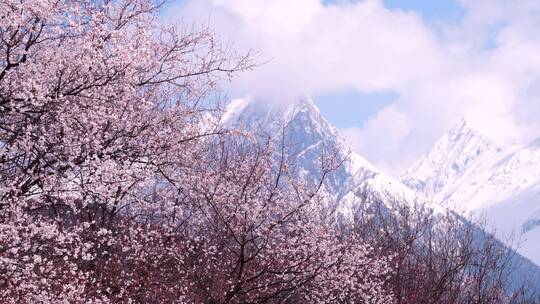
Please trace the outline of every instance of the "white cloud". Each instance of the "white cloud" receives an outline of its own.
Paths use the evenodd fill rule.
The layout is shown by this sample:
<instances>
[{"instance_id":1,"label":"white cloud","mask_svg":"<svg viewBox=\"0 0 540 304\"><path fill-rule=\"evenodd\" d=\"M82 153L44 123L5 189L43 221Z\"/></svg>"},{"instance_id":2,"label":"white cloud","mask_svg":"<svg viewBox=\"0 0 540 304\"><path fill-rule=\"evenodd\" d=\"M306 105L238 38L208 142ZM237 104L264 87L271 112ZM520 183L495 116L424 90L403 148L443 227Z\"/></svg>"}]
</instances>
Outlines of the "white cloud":
<instances>
[{"instance_id":1,"label":"white cloud","mask_svg":"<svg viewBox=\"0 0 540 304\"><path fill-rule=\"evenodd\" d=\"M404 162L405 155L398 155L394 157L395 151L400 149L403 144L403 140L409 133L413 125L413 123L407 115L401 112L391 105L381 110L373 117L368 119L362 129L357 127L342 129L342 134L351 144L354 150L359 151L364 151L364 157L373 160L380 160L382 155L385 161L377 161L377 166L384 171L388 171Z\"/></svg>"},{"instance_id":2,"label":"white cloud","mask_svg":"<svg viewBox=\"0 0 540 304\"><path fill-rule=\"evenodd\" d=\"M421 154L447 129L461 117L466 117L484 133L500 143L523 142L539 135L540 93L540 29L539 22L540 2L529 1L490 0L460 0L467 14L459 24L444 25L440 36L415 13L386 9L379 0L341 3L324 7L318 0L273 1L251 0L186 0L168 10L169 17L176 14L188 21L208 20L222 37L231 41L240 49L252 48L263 52L263 58L271 58L270 62L242 76L231 84L229 89L233 97L249 95L275 102L288 102L302 95L315 95L334 92L346 88L361 91L394 91L400 95L395 102L367 120L363 126L343 130L356 150L378 165L396 173Z\"/></svg>"}]
</instances>

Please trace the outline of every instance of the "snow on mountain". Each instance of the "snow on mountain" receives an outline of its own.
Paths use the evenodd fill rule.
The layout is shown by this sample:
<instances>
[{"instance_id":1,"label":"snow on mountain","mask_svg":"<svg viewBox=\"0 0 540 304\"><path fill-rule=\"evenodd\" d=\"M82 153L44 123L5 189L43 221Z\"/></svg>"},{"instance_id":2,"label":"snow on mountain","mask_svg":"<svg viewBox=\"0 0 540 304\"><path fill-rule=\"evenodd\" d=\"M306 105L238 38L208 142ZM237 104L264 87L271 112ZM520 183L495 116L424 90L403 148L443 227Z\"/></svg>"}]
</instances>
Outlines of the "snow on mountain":
<instances>
[{"instance_id":1,"label":"snow on mountain","mask_svg":"<svg viewBox=\"0 0 540 304\"><path fill-rule=\"evenodd\" d=\"M449 207L464 214L472 214L485 218L489 227L504 239L512 234L520 243L519 252L540 266L540 139L526 146L515 146L503 149L468 126L464 120L441 138L429 152L402 174L401 181L443 206Z\"/></svg>"},{"instance_id":2,"label":"snow on mountain","mask_svg":"<svg viewBox=\"0 0 540 304\"><path fill-rule=\"evenodd\" d=\"M321 114L311 99L307 98L288 104L270 104L247 99L237 99L230 103L220 122L225 128L241 126L248 130L259 130L278 140L284 139L286 146L290 148L289 155L293 155L297 174L306 180L319 177L321 173L319 160L321 155L330 151L335 152L336 157L343 165L325 180L324 189L335 198L329 207L334 209L337 223L353 223L356 215L371 203L382 204L381 207L391 212L395 203L402 204L426 203L428 208L436 214L445 214L447 209L427 199L423 193L428 191L433 192L452 189L446 181L450 181L454 184L470 174L470 167L480 169L488 165L484 159L491 159L501 151L497 146L468 127L464 122L453 130L437 147L437 151L429 154L411 170L413 174L405 180L418 192L414 191L400 181L381 172L361 156L351 151L350 147L340 135L337 129L330 124ZM529 271L537 277L537 269L526 262L524 268L519 270L520 275ZM524 247L522 253L533 252L535 248ZM534 226L532 232L537 231L534 220L530 225ZM438 182L430 183L433 178L438 178ZM472 224L462 217L465 224ZM450 151L450 155L445 155L446 151Z\"/></svg>"},{"instance_id":3,"label":"snow on mountain","mask_svg":"<svg viewBox=\"0 0 540 304\"><path fill-rule=\"evenodd\" d=\"M278 137L285 130L286 147L293 147L289 154L296 156L297 173L305 178L318 177L322 173L319 161L322 154L335 153L337 160L343 164L325 180L325 189L334 196L334 206L340 216L352 217L357 204L361 202L356 196L358 191L367 192L381 199L385 196L392 196L396 199L403 197L414 197L415 193L400 182L382 173L360 155L354 153L339 133L321 114L310 98L305 98L293 103L287 104L269 104L247 99L239 99L232 101L222 118L222 125L240 125L248 129L256 129Z\"/></svg>"},{"instance_id":4,"label":"snow on mountain","mask_svg":"<svg viewBox=\"0 0 540 304\"><path fill-rule=\"evenodd\" d=\"M440 202L440 197L452 191L451 187L459 180L473 171L483 166L487 160L500 152L500 148L497 145L468 126L466 120L462 120L440 139L429 152L425 155L416 163L411 166L402 176L401 180L407 185L416 191L422 193Z\"/></svg>"}]
</instances>

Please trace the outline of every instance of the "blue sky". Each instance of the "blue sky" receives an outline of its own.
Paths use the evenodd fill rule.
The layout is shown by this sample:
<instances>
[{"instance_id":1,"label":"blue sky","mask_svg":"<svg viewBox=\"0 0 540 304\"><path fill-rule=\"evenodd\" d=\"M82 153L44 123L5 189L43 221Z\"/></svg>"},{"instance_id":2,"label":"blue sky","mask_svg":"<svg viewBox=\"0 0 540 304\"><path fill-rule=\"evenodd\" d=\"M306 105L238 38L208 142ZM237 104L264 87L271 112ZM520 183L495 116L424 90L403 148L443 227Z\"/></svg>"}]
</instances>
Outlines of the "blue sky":
<instances>
[{"instance_id":1,"label":"blue sky","mask_svg":"<svg viewBox=\"0 0 540 304\"><path fill-rule=\"evenodd\" d=\"M456 1L450 0L384 0L384 5L391 9L409 10L414 11L422 15L425 20L429 22L450 21L457 21L462 18L465 12L463 8Z\"/></svg>"},{"instance_id":2,"label":"blue sky","mask_svg":"<svg viewBox=\"0 0 540 304\"><path fill-rule=\"evenodd\" d=\"M366 120L377 112L397 99L399 95L395 92L391 91L367 92L361 92L350 89L322 95L312 96L321 111L330 122L339 128L362 127ZM440 23L457 23L462 19L465 13L464 9L456 1L450 0L384 0L383 3L389 9L417 13L428 24L436 31ZM334 4L338 4L344 0L323 0L324 5ZM343 111L346 107L347 111Z\"/></svg>"},{"instance_id":3,"label":"blue sky","mask_svg":"<svg viewBox=\"0 0 540 304\"><path fill-rule=\"evenodd\" d=\"M327 94L313 96L313 99L321 112L333 125L339 128L359 127L370 117L378 112L382 108L391 104L397 98L397 94L391 91L373 92L361 92L353 90L345 90Z\"/></svg>"},{"instance_id":4,"label":"blue sky","mask_svg":"<svg viewBox=\"0 0 540 304\"><path fill-rule=\"evenodd\" d=\"M465 11L459 4L459 3L453 0L382 0L385 6L390 9L397 9L416 12L420 14L429 22L447 21L457 20L464 16ZM347 0L321 0L325 5L342 2Z\"/></svg>"}]
</instances>

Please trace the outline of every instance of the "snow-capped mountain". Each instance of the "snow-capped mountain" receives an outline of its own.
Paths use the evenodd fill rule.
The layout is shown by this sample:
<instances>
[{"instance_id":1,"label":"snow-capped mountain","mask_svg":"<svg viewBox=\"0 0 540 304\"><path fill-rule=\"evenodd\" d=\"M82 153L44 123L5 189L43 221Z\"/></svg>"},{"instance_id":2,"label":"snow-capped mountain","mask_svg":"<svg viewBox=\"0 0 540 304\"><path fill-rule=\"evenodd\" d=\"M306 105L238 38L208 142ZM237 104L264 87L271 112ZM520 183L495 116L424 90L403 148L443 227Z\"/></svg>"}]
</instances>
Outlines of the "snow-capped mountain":
<instances>
[{"instance_id":1,"label":"snow-capped mountain","mask_svg":"<svg viewBox=\"0 0 540 304\"><path fill-rule=\"evenodd\" d=\"M402 215L400 212L417 203L421 204L433 215L440 216L441 222L433 222L437 229L444 229L444 217L447 213L447 209L426 199L423 189L442 189L427 183L419 187L425 179L432 178L429 168L419 163L418 168L425 168L422 174L414 176L416 184L411 184L418 192L413 190L401 182L381 172L361 156L351 151L350 147L331 124L323 117L311 99L306 98L293 103L274 105L247 99L238 99L230 103L221 119L221 124L226 128L239 126L247 129L265 133L275 139L278 144L282 139L289 150L287 154L293 158L297 175L307 180L319 178L321 171L320 156L326 153L335 153L336 159L343 164L325 180L324 188L334 198L328 206L334 211L336 224L344 228L351 227L367 217L358 216L372 207L397 220ZM471 134L462 138L468 138L469 144L462 147L471 151L468 157L463 155L463 151L456 149L455 154L464 168L480 160L483 154L497 154L498 148L491 142L479 139L478 134ZM516 255L520 268L515 270L517 282L524 277L532 277L540 280L540 271L536 266L520 256ZM473 228L478 234L479 243L486 237L485 232L465 218L452 213L464 226ZM446 144L438 149L444 151L460 138L457 133L462 132L457 129L447 140ZM459 181L467 172L458 170L460 174L440 174L453 181ZM473 147L477 142L486 147L477 151ZM437 164L437 159L433 158L432 162ZM444 165L438 170L442 173ZM461 129L467 129L464 125Z\"/></svg>"},{"instance_id":2,"label":"snow-capped mountain","mask_svg":"<svg viewBox=\"0 0 540 304\"><path fill-rule=\"evenodd\" d=\"M278 143L282 140L287 148L287 154L295 158L294 162L297 166L298 174L306 178L317 178L322 173L321 168L320 157L325 154L335 153L338 160L346 160L342 167L326 181L325 186L329 192L335 194L338 199L341 195L341 187L353 173L359 170L375 171L374 167L369 164L365 159L353 153L350 153L350 149L339 135L337 130L328 123L321 115L310 98L306 98L287 105L264 103L247 99L234 100L229 106L223 118L223 124L228 125L239 125L249 130L258 130L275 138Z\"/></svg>"},{"instance_id":3,"label":"snow-capped mountain","mask_svg":"<svg viewBox=\"0 0 540 304\"><path fill-rule=\"evenodd\" d=\"M515 146L502 149L489 139L467 126L466 121L462 121L438 141L430 151L403 173L401 181L443 206L449 207L459 212L484 217L489 227L504 239L512 234L520 244L518 251L540 266L540 139L526 146Z\"/></svg>"},{"instance_id":4,"label":"snow-capped mountain","mask_svg":"<svg viewBox=\"0 0 540 304\"><path fill-rule=\"evenodd\" d=\"M430 151L408 169L403 175L402 181L414 190L433 198L437 201L441 201L445 194L452 191L452 186L465 175L469 174L473 171L482 166L485 161L500 152L500 148L490 140L468 126L466 120L462 120L438 141Z\"/></svg>"},{"instance_id":5,"label":"snow-capped mountain","mask_svg":"<svg viewBox=\"0 0 540 304\"><path fill-rule=\"evenodd\" d=\"M324 184L326 191L333 196L334 206L341 217L351 218L360 200L356 199L357 191L367 192L381 200L385 197L401 198L415 196L415 192L395 179L382 173L360 155L351 151L350 147L341 136L336 128L331 125L321 114L311 99L306 97L293 103L287 104L270 104L247 99L238 99L231 102L222 118L222 124L234 126L242 125L244 128L260 130L272 136L279 136L283 133L286 146L291 148L290 155L294 155L297 173L304 178L318 178L321 174L321 164L319 160L322 155L333 154L342 165L326 179Z\"/></svg>"}]
</instances>

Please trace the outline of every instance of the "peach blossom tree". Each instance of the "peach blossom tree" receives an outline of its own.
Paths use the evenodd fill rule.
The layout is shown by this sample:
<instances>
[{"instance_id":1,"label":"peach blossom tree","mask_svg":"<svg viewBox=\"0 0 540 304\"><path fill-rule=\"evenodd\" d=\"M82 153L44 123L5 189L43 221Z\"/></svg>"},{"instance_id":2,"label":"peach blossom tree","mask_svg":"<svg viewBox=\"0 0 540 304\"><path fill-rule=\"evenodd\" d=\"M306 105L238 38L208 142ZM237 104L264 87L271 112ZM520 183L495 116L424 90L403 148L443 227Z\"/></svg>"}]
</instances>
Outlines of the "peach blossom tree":
<instances>
[{"instance_id":1,"label":"peach blossom tree","mask_svg":"<svg viewBox=\"0 0 540 304\"><path fill-rule=\"evenodd\" d=\"M285 158L277 158L272 140L262 146L249 135L220 130L218 109L206 102L219 88L218 83L254 66L251 54L238 55L217 42L217 38L209 29L181 28L163 23L157 16L162 3L148 0L95 1L91 0L1 0L0 10L0 301L4 303L191 303L295 302L391 303L392 297L385 289L385 280L391 270L386 258L378 256L355 236L338 233L319 207L326 198L317 185L304 184L288 173Z\"/></svg>"}]
</instances>

